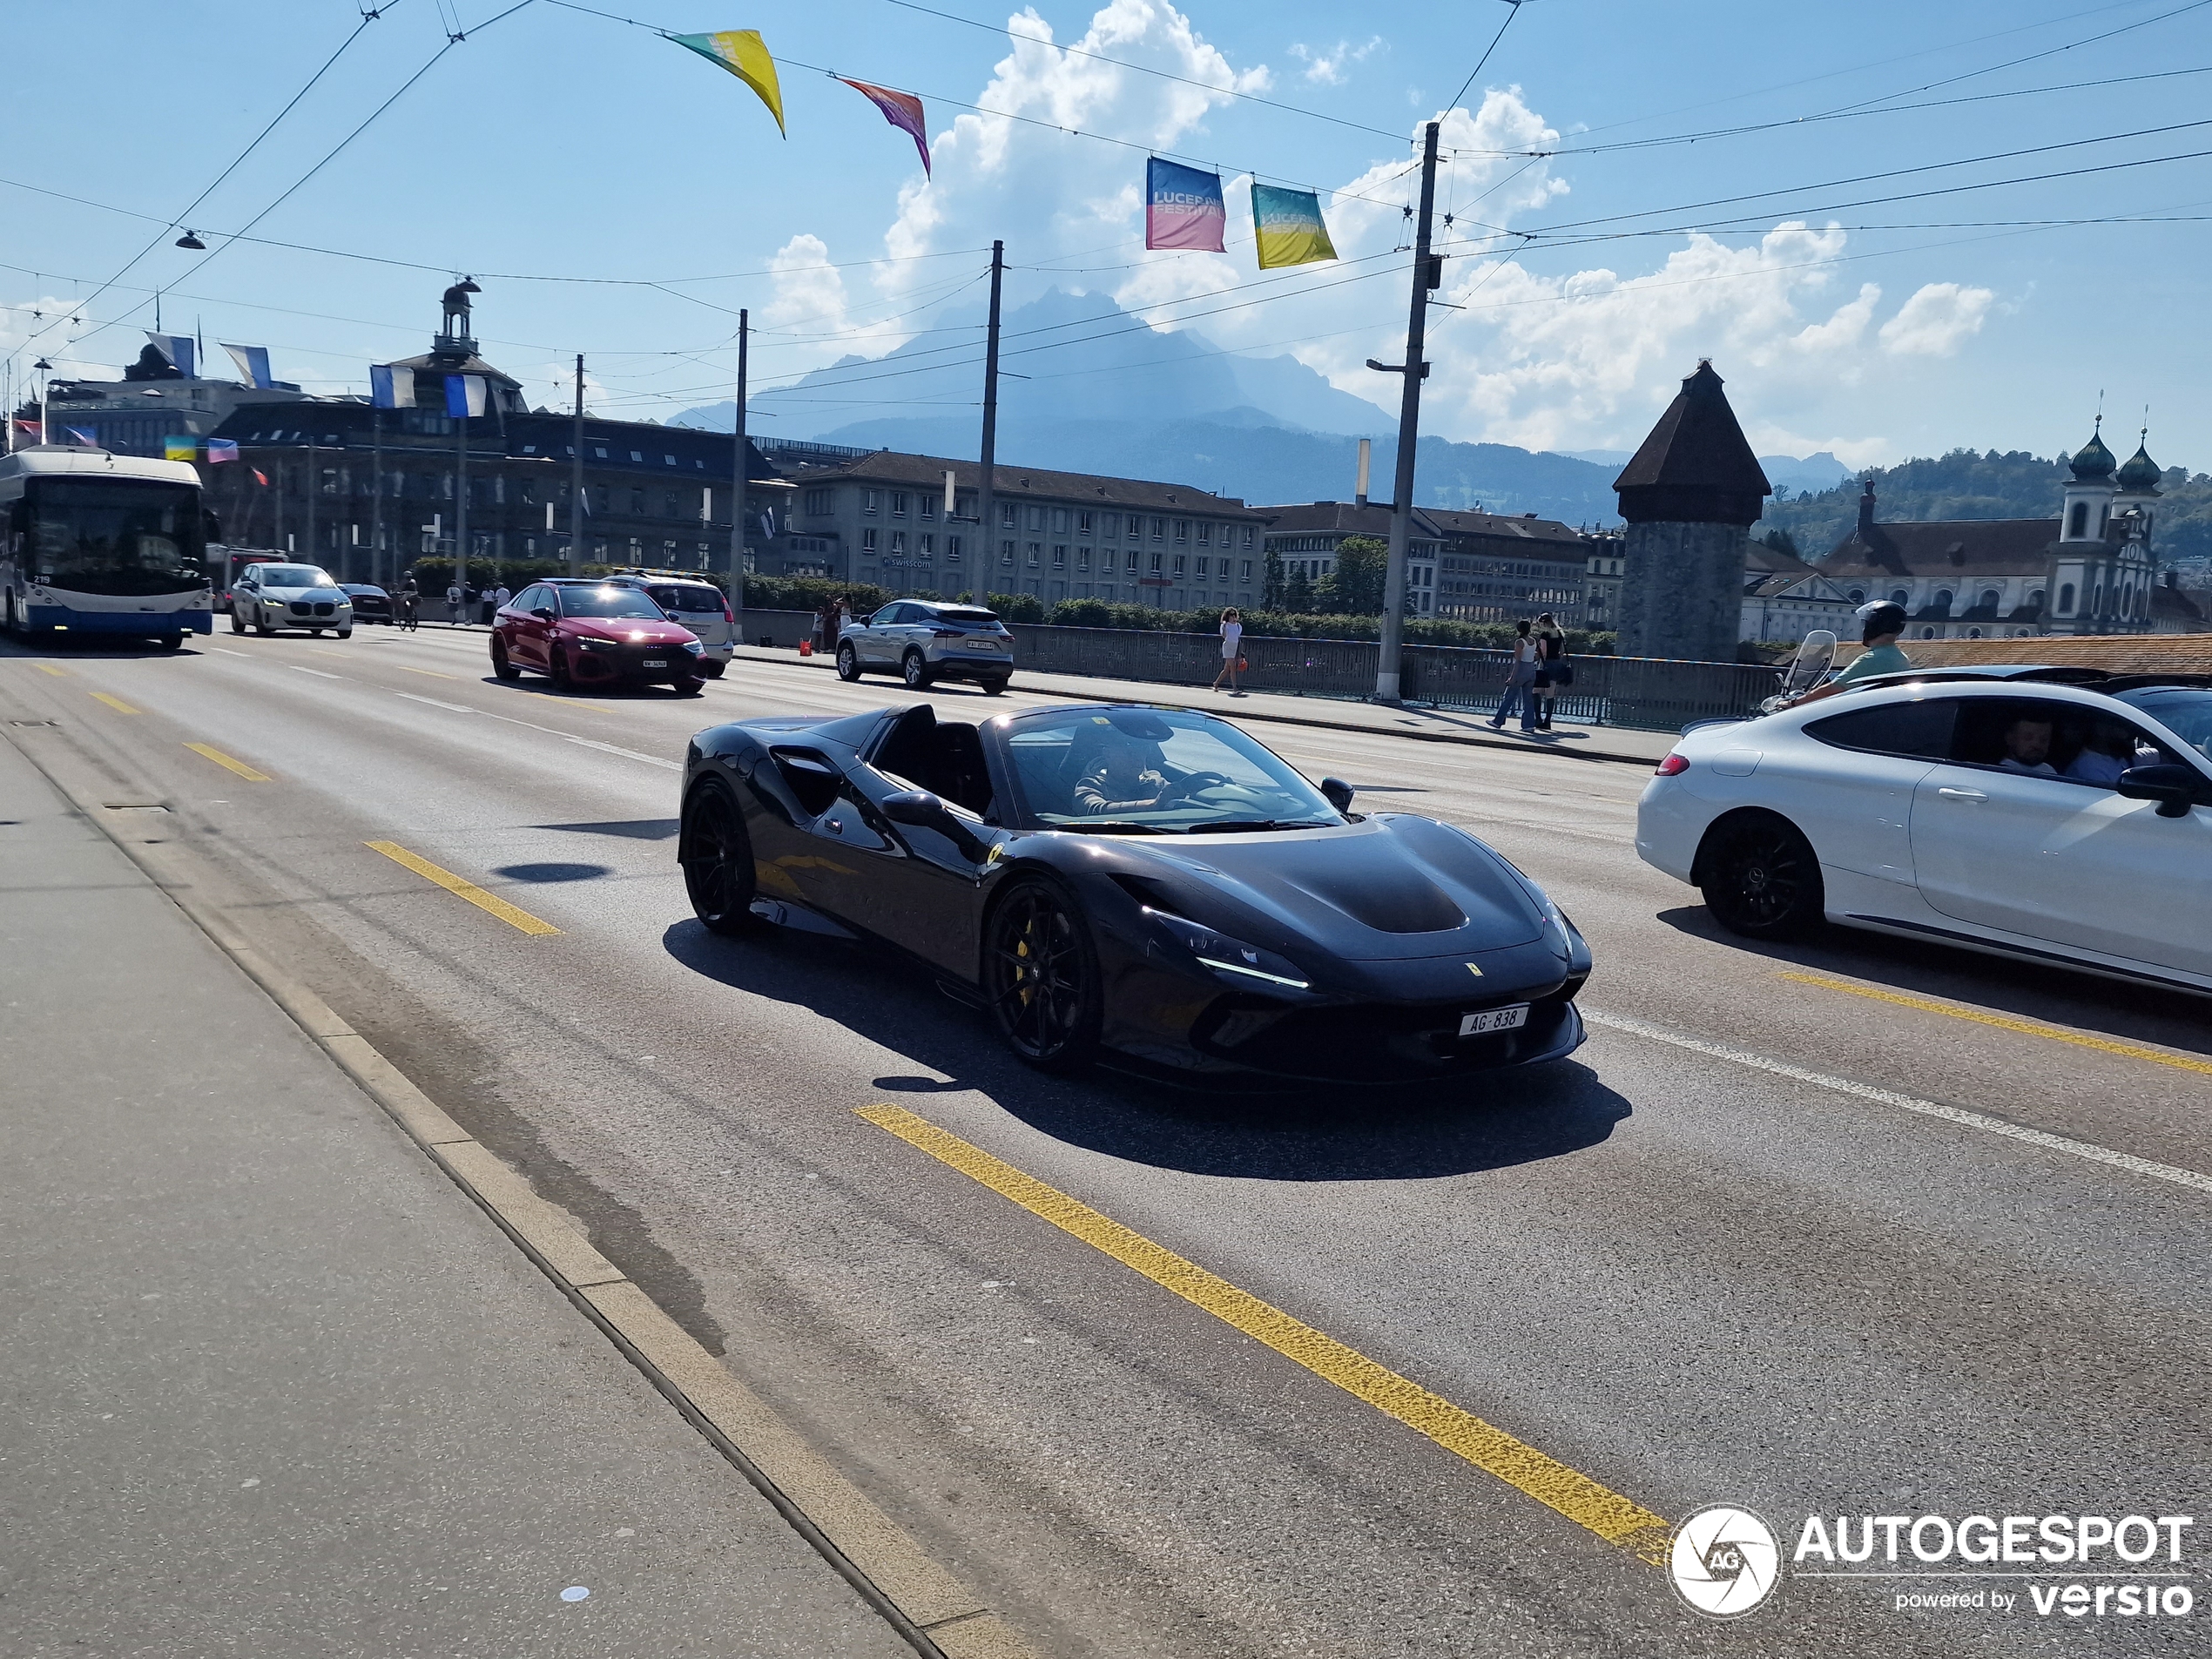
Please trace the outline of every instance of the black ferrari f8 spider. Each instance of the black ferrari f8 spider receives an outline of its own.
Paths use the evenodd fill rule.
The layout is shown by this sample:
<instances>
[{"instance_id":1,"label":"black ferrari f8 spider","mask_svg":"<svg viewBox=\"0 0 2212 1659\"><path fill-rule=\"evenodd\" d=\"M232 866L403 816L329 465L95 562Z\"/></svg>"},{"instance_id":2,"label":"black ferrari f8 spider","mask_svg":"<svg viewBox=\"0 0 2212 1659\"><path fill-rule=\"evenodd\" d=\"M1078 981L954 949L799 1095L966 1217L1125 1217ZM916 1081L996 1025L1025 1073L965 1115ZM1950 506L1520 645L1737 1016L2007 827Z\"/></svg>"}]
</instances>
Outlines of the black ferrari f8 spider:
<instances>
[{"instance_id":1,"label":"black ferrari f8 spider","mask_svg":"<svg viewBox=\"0 0 2212 1659\"><path fill-rule=\"evenodd\" d=\"M831 719L759 718L708 728L691 740L684 774L678 856L699 921L723 934L772 923L856 940L919 963L954 995L983 1007L1015 1053L1040 1069L1069 1070L1109 1052L1120 1062L1184 1076L1257 1074L1288 1081L1402 1082L1561 1058L1584 1038L1574 1000L1591 968L1588 945L1543 893L1488 846L1457 827L1412 813L1352 812L1352 789L1332 779L1315 786L1234 725L1194 711L1145 706L1055 706L956 724L924 704Z\"/></svg>"}]
</instances>

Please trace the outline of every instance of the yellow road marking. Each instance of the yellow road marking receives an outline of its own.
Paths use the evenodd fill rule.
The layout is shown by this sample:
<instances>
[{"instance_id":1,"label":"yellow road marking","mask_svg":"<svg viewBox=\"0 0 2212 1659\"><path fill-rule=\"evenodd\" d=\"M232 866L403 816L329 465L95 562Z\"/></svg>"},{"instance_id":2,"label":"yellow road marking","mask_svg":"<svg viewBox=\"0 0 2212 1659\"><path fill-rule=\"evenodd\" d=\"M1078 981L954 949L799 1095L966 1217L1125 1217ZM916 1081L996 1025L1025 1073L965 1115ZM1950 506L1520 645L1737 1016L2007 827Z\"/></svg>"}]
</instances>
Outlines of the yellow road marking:
<instances>
[{"instance_id":1,"label":"yellow road marking","mask_svg":"<svg viewBox=\"0 0 2212 1659\"><path fill-rule=\"evenodd\" d=\"M1659 1515L1152 1241L904 1109L885 1103L858 1109L858 1115L1040 1217L1595 1534L1653 1565L1664 1564L1669 1549L1670 1525Z\"/></svg>"},{"instance_id":2,"label":"yellow road marking","mask_svg":"<svg viewBox=\"0 0 2212 1659\"><path fill-rule=\"evenodd\" d=\"M188 742L182 745L235 773L247 781L265 782L273 780L269 775L207 745L195 742Z\"/></svg>"},{"instance_id":3,"label":"yellow road marking","mask_svg":"<svg viewBox=\"0 0 2212 1659\"><path fill-rule=\"evenodd\" d=\"M448 680L458 680L461 677L406 664L395 664L404 671L415 672L420 675Z\"/></svg>"},{"instance_id":4,"label":"yellow road marking","mask_svg":"<svg viewBox=\"0 0 2212 1659\"><path fill-rule=\"evenodd\" d=\"M56 666L42 663L37 665L41 671L53 677L63 678L70 677L68 671Z\"/></svg>"},{"instance_id":5,"label":"yellow road marking","mask_svg":"<svg viewBox=\"0 0 2212 1659\"><path fill-rule=\"evenodd\" d=\"M2212 1062L2185 1057L2147 1047L2087 1035L2038 1022L1989 1014L1925 998L1856 985L1824 975L1784 972L1778 976L1786 981L1812 985L1871 1000L1951 1017L2013 1033L2030 1035L2203 1075L2212 1075Z\"/></svg>"},{"instance_id":6,"label":"yellow road marking","mask_svg":"<svg viewBox=\"0 0 2212 1659\"><path fill-rule=\"evenodd\" d=\"M137 715L141 711L118 698L104 692L94 691L90 693L92 698L112 708L118 712L127 715Z\"/></svg>"},{"instance_id":7,"label":"yellow road marking","mask_svg":"<svg viewBox=\"0 0 2212 1659\"><path fill-rule=\"evenodd\" d=\"M557 934L561 930L473 884L390 841L369 841L364 845L526 934L536 936Z\"/></svg>"}]
</instances>

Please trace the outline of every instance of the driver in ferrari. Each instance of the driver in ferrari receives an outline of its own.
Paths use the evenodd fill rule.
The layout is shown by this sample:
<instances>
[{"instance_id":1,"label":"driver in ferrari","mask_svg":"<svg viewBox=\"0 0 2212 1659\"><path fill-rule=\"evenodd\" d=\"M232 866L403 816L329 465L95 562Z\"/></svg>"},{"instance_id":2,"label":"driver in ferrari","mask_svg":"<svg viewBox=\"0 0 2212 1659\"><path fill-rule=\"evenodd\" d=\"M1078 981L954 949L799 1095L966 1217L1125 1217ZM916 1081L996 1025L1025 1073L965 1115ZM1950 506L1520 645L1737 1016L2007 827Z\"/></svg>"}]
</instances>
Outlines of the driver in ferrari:
<instances>
[{"instance_id":1,"label":"driver in ferrari","mask_svg":"<svg viewBox=\"0 0 2212 1659\"><path fill-rule=\"evenodd\" d=\"M1152 758L1136 740L1116 732L1102 745L1096 759L1073 792L1076 811L1086 816L1097 816L1157 807L1172 799L1176 792L1169 779L1151 764Z\"/></svg>"}]
</instances>

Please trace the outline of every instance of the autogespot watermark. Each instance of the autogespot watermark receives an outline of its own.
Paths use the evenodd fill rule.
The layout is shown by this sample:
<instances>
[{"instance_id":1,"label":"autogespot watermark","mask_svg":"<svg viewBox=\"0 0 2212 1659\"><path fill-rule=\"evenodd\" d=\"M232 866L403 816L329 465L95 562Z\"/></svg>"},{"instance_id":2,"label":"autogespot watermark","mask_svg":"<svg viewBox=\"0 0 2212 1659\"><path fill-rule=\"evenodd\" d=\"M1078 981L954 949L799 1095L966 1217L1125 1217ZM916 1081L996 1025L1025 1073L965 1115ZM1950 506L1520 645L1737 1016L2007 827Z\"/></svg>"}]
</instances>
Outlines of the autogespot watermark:
<instances>
[{"instance_id":1,"label":"autogespot watermark","mask_svg":"<svg viewBox=\"0 0 2212 1659\"><path fill-rule=\"evenodd\" d=\"M1851 1581L1879 1588L1892 1611L1952 1611L2068 1620L2188 1619L2195 1614L2194 1569L2184 1547L2195 1517L2173 1514L1908 1515L1807 1516L1797 1527L1786 1562L1777 1534L1758 1515L1742 1507L1714 1504L1688 1517L1674 1534L1669 1561L1673 1586L1686 1604L1708 1617L1738 1618L1764 1605L1786 1580Z\"/></svg>"}]
</instances>

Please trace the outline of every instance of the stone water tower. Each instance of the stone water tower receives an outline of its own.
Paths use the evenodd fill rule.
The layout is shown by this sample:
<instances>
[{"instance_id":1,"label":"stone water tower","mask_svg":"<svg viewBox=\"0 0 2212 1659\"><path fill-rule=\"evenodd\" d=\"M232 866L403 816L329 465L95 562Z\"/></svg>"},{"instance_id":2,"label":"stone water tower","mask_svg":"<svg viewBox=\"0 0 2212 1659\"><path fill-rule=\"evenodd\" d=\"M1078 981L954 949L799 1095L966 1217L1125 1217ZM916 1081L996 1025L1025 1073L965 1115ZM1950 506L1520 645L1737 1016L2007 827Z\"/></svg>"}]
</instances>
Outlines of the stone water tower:
<instances>
[{"instance_id":1,"label":"stone water tower","mask_svg":"<svg viewBox=\"0 0 2212 1659\"><path fill-rule=\"evenodd\" d=\"M1759 518L1770 487L1724 395L1722 378L1703 360L1614 484L1627 527L1622 545L1624 572L1618 648L1622 655L1733 662L1739 635L1749 527Z\"/></svg>"}]
</instances>

